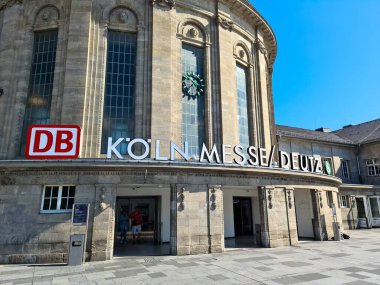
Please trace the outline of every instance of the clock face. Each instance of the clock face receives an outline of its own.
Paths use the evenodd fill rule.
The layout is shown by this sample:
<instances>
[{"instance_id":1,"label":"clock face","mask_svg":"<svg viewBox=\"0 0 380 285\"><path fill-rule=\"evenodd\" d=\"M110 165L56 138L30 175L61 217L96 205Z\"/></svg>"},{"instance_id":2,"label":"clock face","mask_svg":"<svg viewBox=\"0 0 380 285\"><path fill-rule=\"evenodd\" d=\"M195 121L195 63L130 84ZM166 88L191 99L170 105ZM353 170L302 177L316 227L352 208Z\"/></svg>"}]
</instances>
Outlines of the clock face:
<instances>
[{"instance_id":1,"label":"clock face","mask_svg":"<svg viewBox=\"0 0 380 285\"><path fill-rule=\"evenodd\" d=\"M183 76L182 80L183 94L185 96L194 97L192 98L204 95L204 81L200 76L200 75L194 72L186 72Z\"/></svg>"}]
</instances>

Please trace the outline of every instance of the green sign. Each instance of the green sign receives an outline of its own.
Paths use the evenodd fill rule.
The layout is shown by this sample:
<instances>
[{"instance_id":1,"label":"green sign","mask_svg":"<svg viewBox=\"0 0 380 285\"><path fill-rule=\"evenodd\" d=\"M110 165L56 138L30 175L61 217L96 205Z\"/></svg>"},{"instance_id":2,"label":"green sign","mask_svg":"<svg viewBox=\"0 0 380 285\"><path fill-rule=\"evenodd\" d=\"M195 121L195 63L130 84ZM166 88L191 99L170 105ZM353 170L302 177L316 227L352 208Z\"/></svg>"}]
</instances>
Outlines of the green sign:
<instances>
[{"instance_id":1,"label":"green sign","mask_svg":"<svg viewBox=\"0 0 380 285\"><path fill-rule=\"evenodd\" d=\"M182 80L183 94L184 96L197 97L204 95L204 81L199 74L198 74L194 72L186 72L183 76Z\"/></svg>"},{"instance_id":2,"label":"green sign","mask_svg":"<svg viewBox=\"0 0 380 285\"><path fill-rule=\"evenodd\" d=\"M325 170L328 175L332 175L332 167L330 161L326 161L328 160L324 161Z\"/></svg>"}]
</instances>

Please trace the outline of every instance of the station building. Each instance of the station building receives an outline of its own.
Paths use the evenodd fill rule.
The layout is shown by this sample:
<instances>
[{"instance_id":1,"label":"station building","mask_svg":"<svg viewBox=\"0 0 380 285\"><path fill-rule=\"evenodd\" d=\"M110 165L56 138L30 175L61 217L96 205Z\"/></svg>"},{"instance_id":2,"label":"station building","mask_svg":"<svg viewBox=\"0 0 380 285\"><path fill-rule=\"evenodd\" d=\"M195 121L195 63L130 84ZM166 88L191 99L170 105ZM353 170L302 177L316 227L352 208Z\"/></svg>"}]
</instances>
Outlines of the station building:
<instances>
[{"instance_id":1,"label":"station building","mask_svg":"<svg viewBox=\"0 0 380 285\"><path fill-rule=\"evenodd\" d=\"M339 205L342 217L342 228L350 229L380 227L380 162L379 158L380 152L380 119L379 119L355 125L348 125L336 131L332 131L327 128L322 128L315 130L309 130L285 126L277 126L277 131L279 148L290 153L295 152L306 154L319 153L322 157L323 165L329 164L329 168L324 167L323 171L324 173L336 176L342 179L342 183L339 187Z\"/></svg>"},{"instance_id":2,"label":"station building","mask_svg":"<svg viewBox=\"0 0 380 285\"><path fill-rule=\"evenodd\" d=\"M90 261L111 259L115 256L139 254L151 246L156 253L181 255L223 252L226 246L245 245L271 247L294 245L302 238L329 240L334 239L334 225L347 222L347 211L338 207L340 186L350 196L356 188L343 182L334 172L325 172L324 148L296 154L293 142L299 139L275 130L272 91L272 73L277 50L276 39L270 25L247 0L34 0L5 0L0 5L0 263L26 263L67 262L70 234L79 232L86 233L85 258ZM31 156L31 147L30 126L76 126L80 128L79 156L71 159L43 159ZM119 245L118 217L123 209L130 213L137 206L143 214L142 245ZM72 207L79 203L89 204L88 227L75 227L72 223ZM349 154L354 154L354 147L349 143L343 143ZM36 150L48 149L49 140L46 134L43 146ZM376 175L378 159L371 156ZM352 172L356 164L350 155ZM363 186L368 193L375 190Z\"/></svg>"}]
</instances>

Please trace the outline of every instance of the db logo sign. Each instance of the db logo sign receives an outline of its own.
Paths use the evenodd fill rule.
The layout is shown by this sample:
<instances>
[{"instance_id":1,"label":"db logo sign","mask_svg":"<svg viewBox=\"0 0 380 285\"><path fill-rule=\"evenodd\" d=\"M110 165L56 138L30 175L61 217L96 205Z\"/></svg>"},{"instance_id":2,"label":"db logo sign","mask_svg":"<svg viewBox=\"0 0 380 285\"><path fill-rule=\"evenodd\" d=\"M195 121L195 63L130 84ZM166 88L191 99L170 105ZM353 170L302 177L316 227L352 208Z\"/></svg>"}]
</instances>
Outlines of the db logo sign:
<instances>
[{"instance_id":1,"label":"db logo sign","mask_svg":"<svg viewBox=\"0 0 380 285\"><path fill-rule=\"evenodd\" d=\"M80 127L73 125L31 125L28 130L28 135L26 149L26 158L33 159L67 159L76 158L79 156L80 138Z\"/></svg>"}]
</instances>

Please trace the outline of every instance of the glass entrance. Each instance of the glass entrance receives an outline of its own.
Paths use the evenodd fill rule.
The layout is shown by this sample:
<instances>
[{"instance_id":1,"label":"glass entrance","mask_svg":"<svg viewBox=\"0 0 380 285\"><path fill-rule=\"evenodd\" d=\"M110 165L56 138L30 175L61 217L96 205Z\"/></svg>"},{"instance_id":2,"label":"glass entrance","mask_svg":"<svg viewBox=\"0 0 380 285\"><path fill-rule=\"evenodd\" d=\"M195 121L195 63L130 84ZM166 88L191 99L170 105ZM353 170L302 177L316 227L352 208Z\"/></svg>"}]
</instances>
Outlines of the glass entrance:
<instances>
[{"instance_id":1,"label":"glass entrance","mask_svg":"<svg viewBox=\"0 0 380 285\"><path fill-rule=\"evenodd\" d=\"M368 220L367 216L365 203L364 198L360 197L356 197L356 202L358 214L358 228L367 228L369 227Z\"/></svg>"},{"instance_id":2,"label":"glass entrance","mask_svg":"<svg viewBox=\"0 0 380 285\"><path fill-rule=\"evenodd\" d=\"M251 198L247 197L235 197L234 196L233 201L234 223L235 237L245 235L252 235L253 233L252 213Z\"/></svg>"},{"instance_id":3,"label":"glass entrance","mask_svg":"<svg viewBox=\"0 0 380 285\"><path fill-rule=\"evenodd\" d=\"M374 197L369 197L370 205L372 216L372 226L376 227L380 227L380 197L376 196L372 196Z\"/></svg>"},{"instance_id":4,"label":"glass entrance","mask_svg":"<svg viewBox=\"0 0 380 285\"><path fill-rule=\"evenodd\" d=\"M162 246L161 200L161 196L145 196L141 197L118 197L116 202L115 237L115 245L114 256L132 256L155 255L164 255L169 254L169 245ZM141 227L137 224L141 224Z\"/></svg>"}]
</instances>

